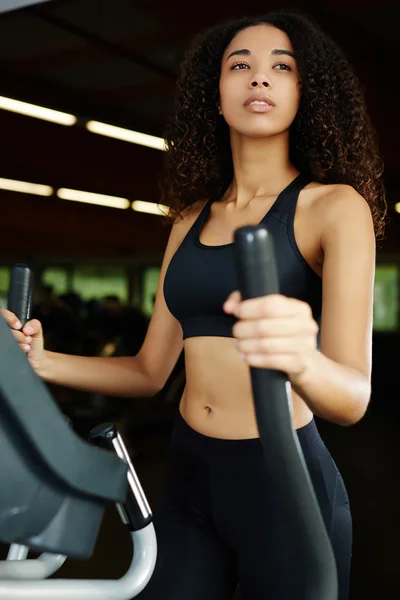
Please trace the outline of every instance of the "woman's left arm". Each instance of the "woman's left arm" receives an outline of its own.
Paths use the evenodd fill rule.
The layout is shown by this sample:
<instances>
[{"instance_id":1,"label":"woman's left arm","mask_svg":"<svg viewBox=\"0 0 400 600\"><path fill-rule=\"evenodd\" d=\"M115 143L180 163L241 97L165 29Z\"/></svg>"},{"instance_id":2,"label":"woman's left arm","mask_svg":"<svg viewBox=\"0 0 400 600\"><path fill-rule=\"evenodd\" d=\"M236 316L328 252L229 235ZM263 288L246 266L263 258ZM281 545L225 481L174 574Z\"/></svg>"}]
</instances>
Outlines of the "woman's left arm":
<instances>
[{"instance_id":1,"label":"woman's left arm","mask_svg":"<svg viewBox=\"0 0 400 600\"><path fill-rule=\"evenodd\" d=\"M317 348L317 327L308 304L293 298L277 295L242 301L236 292L224 304L225 311L234 314L240 319L233 328L239 351L250 366L278 369L287 373L293 388L305 401L316 416L343 425L354 424L362 418L366 411L370 399L371 389L373 297L375 266L375 238L372 217L368 204L352 187L339 185L323 199L321 242L324 257L322 282L323 287L320 352Z\"/></svg>"}]
</instances>

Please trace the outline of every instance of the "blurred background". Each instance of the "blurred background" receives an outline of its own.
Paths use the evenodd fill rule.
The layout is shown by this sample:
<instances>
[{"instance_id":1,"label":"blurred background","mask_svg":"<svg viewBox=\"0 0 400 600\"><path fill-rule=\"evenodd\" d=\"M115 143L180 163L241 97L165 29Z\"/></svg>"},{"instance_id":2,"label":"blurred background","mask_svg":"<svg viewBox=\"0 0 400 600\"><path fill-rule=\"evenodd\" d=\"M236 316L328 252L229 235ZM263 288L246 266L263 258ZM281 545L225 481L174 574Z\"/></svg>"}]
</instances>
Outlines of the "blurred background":
<instances>
[{"instance_id":1,"label":"blurred background","mask_svg":"<svg viewBox=\"0 0 400 600\"><path fill-rule=\"evenodd\" d=\"M341 470L349 492L354 518L354 551L352 571L351 600L390 599L400 596L400 513L395 488L399 454L397 357L399 328L400 201L398 128L400 47L396 3L388 0L370 6L359 0L300 0L258 3L221 0L210 9L207 3L157 0L55 0L47 2L0 0L0 306L6 306L10 266L20 262L27 263L35 273L34 315L43 322L47 348L62 352L92 355L132 355L140 348L151 316L162 256L170 229L160 219L158 179L162 162L162 135L172 100L179 66L188 43L197 32L224 19L245 14L259 14L273 8L298 8L317 20L345 51L365 87L368 105L378 133L384 160L390 219L385 238L378 248L375 289L372 400L365 419L353 427L343 428L318 420L321 435ZM76 431L85 437L91 427L107 419L116 422L124 435L150 503L154 507L163 484L170 431L184 383L184 362L182 356L163 390L152 399L126 400L76 392L51 386L51 390L62 411L71 418ZM130 541L113 507L109 507L94 556L88 561L67 561L57 577L121 577L131 560Z\"/></svg>"}]
</instances>

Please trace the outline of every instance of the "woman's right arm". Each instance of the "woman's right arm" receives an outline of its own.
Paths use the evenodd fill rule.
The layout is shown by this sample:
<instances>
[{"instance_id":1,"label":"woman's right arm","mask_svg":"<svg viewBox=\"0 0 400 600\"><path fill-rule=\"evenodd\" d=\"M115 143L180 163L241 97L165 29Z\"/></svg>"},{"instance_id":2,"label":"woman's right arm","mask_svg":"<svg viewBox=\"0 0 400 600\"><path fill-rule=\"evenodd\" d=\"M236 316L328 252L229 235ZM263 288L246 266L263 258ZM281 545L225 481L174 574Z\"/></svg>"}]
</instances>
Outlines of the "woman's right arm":
<instances>
[{"instance_id":1,"label":"woman's right arm","mask_svg":"<svg viewBox=\"0 0 400 600\"><path fill-rule=\"evenodd\" d=\"M27 352L30 363L35 371L44 381L80 390L101 393L108 396L133 397L151 396L162 389L171 373L183 348L182 330L180 324L170 313L165 302L163 288L165 275L168 265L192 222L193 218L187 218L173 225L163 260L153 313L143 344L138 354L133 357L91 357L68 355L44 350L42 328L40 322L36 320L28 321L21 331L15 326L16 318L10 311L2 310L2 315L13 330L13 334L23 351Z\"/></svg>"}]
</instances>

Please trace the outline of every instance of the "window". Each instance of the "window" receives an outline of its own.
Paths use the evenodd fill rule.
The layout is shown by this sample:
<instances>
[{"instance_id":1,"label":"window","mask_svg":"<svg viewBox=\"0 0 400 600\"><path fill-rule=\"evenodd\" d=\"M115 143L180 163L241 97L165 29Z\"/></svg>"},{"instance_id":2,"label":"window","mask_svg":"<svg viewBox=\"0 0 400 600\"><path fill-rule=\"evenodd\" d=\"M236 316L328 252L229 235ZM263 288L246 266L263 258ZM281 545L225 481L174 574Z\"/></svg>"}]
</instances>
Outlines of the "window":
<instances>
[{"instance_id":1,"label":"window","mask_svg":"<svg viewBox=\"0 0 400 600\"><path fill-rule=\"evenodd\" d=\"M7 303L9 283L10 271L9 267L0 266L0 308L7 308Z\"/></svg>"},{"instance_id":2,"label":"window","mask_svg":"<svg viewBox=\"0 0 400 600\"><path fill-rule=\"evenodd\" d=\"M101 299L109 295L117 296L123 303L128 303L128 279L126 271L123 266L104 265L78 265L73 269L72 282L72 290L81 296L82 299L86 301L94 298Z\"/></svg>"},{"instance_id":3,"label":"window","mask_svg":"<svg viewBox=\"0 0 400 600\"><path fill-rule=\"evenodd\" d=\"M68 292L68 276L67 272L65 268L51 267L45 269L42 275L42 283L47 286L51 286L55 295L60 295L64 294Z\"/></svg>"},{"instance_id":4,"label":"window","mask_svg":"<svg viewBox=\"0 0 400 600\"><path fill-rule=\"evenodd\" d=\"M143 282L142 306L142 310L148 317L152 317L155 296L159 280L161 268L159 267L149 267L144 271Z\"/></svg>"},{"instance_id":5,"label":"window","mask_svg":"<svg viewBox=\"0 0 400 600\"><path fill-rule=\"evenodd\" d=\"M398 328L398 290L399 268L397 265L376 265L374 293L373 322L375 331L396 331Z\"/></svg>"}]
</instances>

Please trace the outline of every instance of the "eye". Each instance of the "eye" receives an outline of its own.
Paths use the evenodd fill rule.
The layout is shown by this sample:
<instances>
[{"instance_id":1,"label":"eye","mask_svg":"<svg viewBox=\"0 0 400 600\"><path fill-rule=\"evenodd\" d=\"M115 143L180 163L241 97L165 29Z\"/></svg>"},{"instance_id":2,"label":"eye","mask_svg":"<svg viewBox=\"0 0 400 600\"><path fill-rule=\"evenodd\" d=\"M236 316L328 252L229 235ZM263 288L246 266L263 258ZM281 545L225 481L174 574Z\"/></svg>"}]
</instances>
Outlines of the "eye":
<instances>
[{"instance_id":1,"label":"eye","mask_svg":"<svg viewBox=\"0 0 400 600\"><path fill-rule=\"evenodd\" d=\"M292 69L291 65L288 63L279 63L273 67L275 68L279 67L278 71L279 70L286 70L291 71Z\"/></svg>"},{"instance_id":2,"label":"eye","mask_svg":"<svg viewBox=\"0 0 400 600\"><path fill-rule=\"evenodd\" d=\"M241 70L244 68L248 67L250 66L246 63L242 62L237 62L239 63L236 63L231 66L231 70Z\"/></svg>"}]
</instances>

